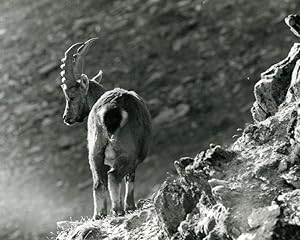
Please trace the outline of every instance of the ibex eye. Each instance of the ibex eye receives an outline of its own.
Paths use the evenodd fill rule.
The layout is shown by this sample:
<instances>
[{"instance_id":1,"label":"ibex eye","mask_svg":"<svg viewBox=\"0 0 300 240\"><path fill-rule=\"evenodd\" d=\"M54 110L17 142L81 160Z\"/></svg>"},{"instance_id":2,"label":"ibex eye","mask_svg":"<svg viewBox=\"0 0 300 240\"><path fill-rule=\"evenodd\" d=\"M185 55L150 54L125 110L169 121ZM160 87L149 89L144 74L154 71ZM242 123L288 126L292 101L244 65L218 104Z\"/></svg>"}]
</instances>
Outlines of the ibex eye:
<instances>
[{"instance_id":1,"label":"ibex eye","mask_svg":"<svg viewBox=\"0 0 300 240\"><path fill-rule=\"evenodd\" d=\"M78 53L74 54L73 55L73 62L75 62L78 56Z\"/></svg>"}]
</instances>

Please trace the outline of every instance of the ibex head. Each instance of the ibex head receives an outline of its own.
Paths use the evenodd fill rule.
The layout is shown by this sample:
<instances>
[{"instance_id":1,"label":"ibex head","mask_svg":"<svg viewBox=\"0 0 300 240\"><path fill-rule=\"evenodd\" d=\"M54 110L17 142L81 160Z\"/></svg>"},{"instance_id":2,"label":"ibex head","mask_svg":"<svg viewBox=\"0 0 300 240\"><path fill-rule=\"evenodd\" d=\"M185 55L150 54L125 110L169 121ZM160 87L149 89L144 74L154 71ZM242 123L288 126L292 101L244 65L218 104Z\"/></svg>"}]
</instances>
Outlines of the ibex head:
<instances>
[{"instance_id":1,"label":"ibex head","mask_svg":"<svg viewBox=\"0 0 300 240\"><path fill-rule=\"evenodd\" d=\"M93 38L83 43L82 42L73 44L65 53L65 57L60 61L62 61L61 70L62 82L61 86L65 96L66 102L65 110L63 116L63 120L68 126L77 122L82 122L89 112L88 99L88 93L90 85L90 81L86 74L83 73L84 61L84 57L86 54L88 49L91 45L97 38ZM95 80L102 77L102 71L100 70L98 74L90 80ZM97 82L93 81L93 85Z\"/></svg>"}]
</instances>

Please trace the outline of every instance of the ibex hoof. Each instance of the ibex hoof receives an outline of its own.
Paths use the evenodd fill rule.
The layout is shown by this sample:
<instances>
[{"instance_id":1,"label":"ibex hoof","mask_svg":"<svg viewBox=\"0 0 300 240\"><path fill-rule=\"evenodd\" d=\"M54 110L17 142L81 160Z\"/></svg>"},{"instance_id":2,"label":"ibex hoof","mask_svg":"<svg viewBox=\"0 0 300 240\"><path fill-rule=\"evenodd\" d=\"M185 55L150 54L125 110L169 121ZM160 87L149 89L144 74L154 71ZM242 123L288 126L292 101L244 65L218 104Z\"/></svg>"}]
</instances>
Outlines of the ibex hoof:
<instances>
[{"instance_id":1,"label":"ibex hoof","mask_svg":"<svg viewBox=\"0 0 300 240\"><path fill-rule=\"evenodd\" d=\"M120 216L124 216L125 214L124 210L122 209L112 209L111 211L113 216L116 217Z\"/></svg>"},{"instance_id":2,"label":"ibex hoof","mask_svg":"<svg viewBox=\"0 0 300 240\"><path fill-rule=\"evenodd\" d=\"M133 205L134 206L125 206L125 212L127 213L131 213L135 211L136 209L137 208Z\"/></svg>"},{"instance_id":3,"label":"ibex hoof","mask_svg":"<svg viewBox=\"0 0 300 240\"><path fill-rule=\"evenodd\" d=\"M106 217L106 214L97 214L95 215L94 215L92 219L93 221L103 219Z\"/></svg>"}]
</instances>

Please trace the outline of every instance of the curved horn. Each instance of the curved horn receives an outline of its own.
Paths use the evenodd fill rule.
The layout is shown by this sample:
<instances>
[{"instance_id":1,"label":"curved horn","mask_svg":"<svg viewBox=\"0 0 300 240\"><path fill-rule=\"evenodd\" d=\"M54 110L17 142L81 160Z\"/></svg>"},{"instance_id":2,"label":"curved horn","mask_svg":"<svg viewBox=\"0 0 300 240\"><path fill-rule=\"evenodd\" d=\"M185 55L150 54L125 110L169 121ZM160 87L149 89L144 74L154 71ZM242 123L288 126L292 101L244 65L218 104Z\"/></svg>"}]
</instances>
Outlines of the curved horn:
<instances>
[{"instance_id":1,"label":"curved horn","mask_svg":"<svg viewBox=\"0 0 300 240\"><path fill-rule=\"evenodd\" d=\"M78 48L84 44L81 41L80 43L76 43L72 45L72 46L68 48L64 55L65 55L63 59L61 60L63 64L61 66L62 71L61 73L62 79L62 83L64 83L70 87L76 84L76 79L73 71L74 59L73 55L76 53Z\"/></svg>"},{"instance_id":2,"label":"curved horn","mask_svg":"<svg viewBox=\"0 0 300 240\"><path fill-rule=\"evenodd\" d=\"M76 79L80 79L82 72L83 74L84 62L84 58L86 55L88 50L94 41L98 39L99 38L94 38L90 39L85 42L77 49L77 53L75 55L76 58L74 66L74 74Z\"/></svg>"},{"instance_id":3,"label":"curved horn","mask_svg":"<svg viewBox=\"0 0 300 240\"><path fill-rule=\"evenodd\" d=\"M62 71L61 74L62 78L62 82L69 86L69 87L72 86L76 85L76 79L80 79L82 72L83 74L84 60L83 58L86 54L88 49L91 45L97 38L93 38L83 43L82 42L76 43L69 47L65 53L65 57L62 59L62 63L61 67Z\"/></svg>"}]
</instances>

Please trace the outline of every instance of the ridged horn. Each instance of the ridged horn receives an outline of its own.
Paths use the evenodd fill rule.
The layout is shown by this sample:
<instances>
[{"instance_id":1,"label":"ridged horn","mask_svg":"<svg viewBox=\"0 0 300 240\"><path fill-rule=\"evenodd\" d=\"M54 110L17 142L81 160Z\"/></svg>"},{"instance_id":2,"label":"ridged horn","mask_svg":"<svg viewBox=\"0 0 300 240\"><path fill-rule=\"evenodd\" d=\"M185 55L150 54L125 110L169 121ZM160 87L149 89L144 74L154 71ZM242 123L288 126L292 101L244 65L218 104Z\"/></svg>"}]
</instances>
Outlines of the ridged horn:
<instances>
[{"instance_id":1,"label":"ridged horn","mask_svg":"<svg viewBox=\"0 0 300 240\"><path fill-rule=\"evenodd\" d=\"M62 59L62 63L61 67L62 71L61 74L62 78L62 82L66 84L69 87L76 85L76 80L80 79L82 72L83 74L84 62L84 58L87 52L87 51L94 41L98 39L99 38L93 38L83 43L81 42L73 44L65 53L65 57Z\"/></svg>"}]
</instances>

